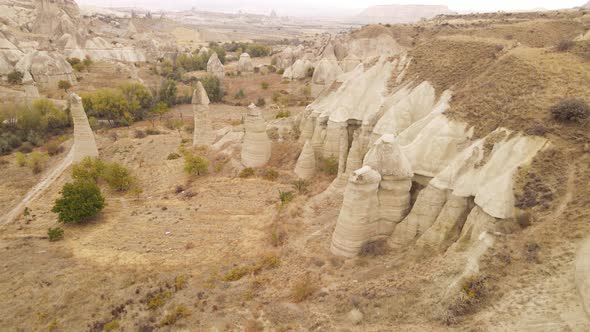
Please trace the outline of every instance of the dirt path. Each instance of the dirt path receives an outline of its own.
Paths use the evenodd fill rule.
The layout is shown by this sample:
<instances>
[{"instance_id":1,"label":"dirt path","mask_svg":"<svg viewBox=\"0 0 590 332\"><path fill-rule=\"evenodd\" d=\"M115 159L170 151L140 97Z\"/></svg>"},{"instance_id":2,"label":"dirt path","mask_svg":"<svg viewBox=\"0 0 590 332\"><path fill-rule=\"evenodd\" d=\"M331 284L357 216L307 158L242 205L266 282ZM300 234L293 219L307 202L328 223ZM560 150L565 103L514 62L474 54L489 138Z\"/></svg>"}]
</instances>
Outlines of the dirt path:
<instances>
[{"instance_id":1,"label":"dirt path","mask_svg":"<svg viewBox=\"0 0 590 332\"><path fill-rule=\"evenodd\" d=\"M74 152L74 146L72 148L65 158L57 165L54 168L47 172L46 176L26 194L24 198L9 212L0 221L0 225L4 225L12 222L23 212L28 205L30 203L40 196L50 185L72 164Z\"/></svg>"}]
</instances>

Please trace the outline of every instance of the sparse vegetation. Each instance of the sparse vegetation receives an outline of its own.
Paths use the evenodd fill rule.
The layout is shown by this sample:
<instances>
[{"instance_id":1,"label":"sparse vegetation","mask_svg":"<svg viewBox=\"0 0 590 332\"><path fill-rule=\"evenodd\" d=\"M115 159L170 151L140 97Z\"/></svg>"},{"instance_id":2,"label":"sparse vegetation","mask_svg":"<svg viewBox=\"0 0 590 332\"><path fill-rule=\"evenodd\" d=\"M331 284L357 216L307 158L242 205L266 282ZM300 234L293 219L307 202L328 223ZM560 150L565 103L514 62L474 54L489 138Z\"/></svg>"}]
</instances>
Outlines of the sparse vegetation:
<instances>
[{"instance_id":1,"label":"sparse vegetation","mask_svg":"<svg viewBox=\"0 0 590 332\"><path fill-rule=\"evenodd\" d=\"M338 174L338 160L334 157L327 157L329 158L324 158L320 159L320 165L319 169L323 172L328 175L334 176Z\"/></svg>"},{"instance_id":2,"label":"sparse vegetation","mask_svg":"<svg viewBox=\"0 0 590 332\"><path fill-rule=\"evenodd\" d=\"M556 49L560 52L565 52L569 50L574 46L574 42L570 40L562 40L556 45Z\"/></svg>"},{"instance_id":3,"label":"sparse vegetation","mask_svg":"<svg viewBox=\"0 0 590 332\"><path fill-rule=\"evenodd\" d=\"M170 326L175 324L178 320L182 318L187 317L191 314L190 311L188 311L184 305L179 305L175 307L173 311L166 315L166 317L160 322L160 326Z\"/></svg>"},{"instance_id":4,"label":"sparse vegetation","mask_svg":"<svg viewBox=\"0 0 590 332\"><path fill-rule=\"evenodd\" d=\"M267 90L269 87L269 83L265 81L266 82L262 82L261 84L261 88L264 90Z\"/></svg>"},{"instance_id":5,"label":"sparse vegetation","mask_svg":"<svg viewBox=\"0 0 590 332\"><path fill-rule=\"evenodd\" d=\"M266 104L266 102L264 98L260 97L256 100L255 105L258 107L264 107Z\"/></svg>"},{"instance_id":6,"label":"sparse vegetation","mask_svg":"<svg viewBox=\"0 0 590 332\"><path fill-rule=\"evenodd\" d=\"M235 94L234 98L237 99L241 99L245 98L246 95L243 89L244 88L240 88L236 94Z\"/></svg>"},{"instance_id":7,"label":"sparse vegetation","mask_svg":"<svg viewBox=\"0 0 590 332\"><path fill-rule=\"evenodd\" d=\"M109 322L104 325L104 331L107 332L118 330L120 328L120 324L119 320L115 319Z\"/></svg>"},{"instance_id":8,"label":"sparse vegetation","mask_svg":"<svg viewBox=\"0 0 590 332\"><path fill-rule=\"evenodd\" d=\"M65 223L78 223L85 222L96 216L104 207L105 203L101 192L98 186L94 183L87 181L76 181L72 183L66 183L63 187L61 193L61 198L57 199L52 209L53 212L58 214L58 221Z\"/></svg>"},{"instance_id":9,"label":"sparse vegetation","mask_svg":"<svg viewBox=\"0 0 590 332\"><path fill-rule=\"evenodd\" d=\"M63 229L59 227L55 227L57 228L49 228L48 231L48 237L50 242L54 242L63 239L64 233Z\"/></svg>"},{"instance_id":10,"label":"sparse vegetation","mask_svg":"<svg viewBox=\"0 0 590 332\"><path fill-rule=\"evenodd\" d=\"M294 195L292 191L283 191L279 190L279 198L282 206L283 206L289 203L294 199Z\"/></svg>"},{"instance_id":11,"label":"sparse vegetation","mask_svg":"<svg viewBox=\"0 0 590 332\"><path fill-rule=\"evenodd\" d=\"M271 168L267 168L264 172L263 178L270 181L274 181L278 178L279 174L275 169Z\"/></svg>"},{"instance_id":12,"label":"sparse vegetation","mask_svg":"<svg viewBox=\"0 0 590 332\"><path fill-rule=\"evenodd\" d=\"M299 194L305 194L308 192L309 184L310 183L305 180L301 179L299 179L292 182L292 184L293 186Z\"/></svg>"},{"instance_id":13,"label":"sparse vegetation","mask_svg":"<svg viewBox=\"0 0 590 332\"><path fill-rule=\"evenodd\" d=\"M373 257L380 256L386 254L389 250L389 248L386 240L378 240L376 241L368 242L362 245L359 255L361 257Z\"/></svg>"},{"instance_id":14,"label":"sparse vegetation","mask_svg":"<svg viewBox=\"0 0 590 332\"><path fill-rule=\"evenodd\" d=\"M247 178L251 177L255 175L255 172L253 168L247 167L248 168L244 168L241 172L240 170L239 177L242 178Z\"/></svg>"},{"instance_id":15,"label":"sparse vegetation","mask_svg":"<svg viewBox=\"0 0 590 332\"><path fill-rule=\"evenodd\" d=\"M571 98L569 99L564 99L550 108L550 111L554 119L563 122L581 122L586 119L590 116L590 107L584 100Z\"/></svg>"},{"instance_id":16,"label":"sparse vegetation","mask_svg":"<svg viewBox=\"0 0 590 332\"><path fill-rule=\"evenodd\" d=\"M286 110L281 110L276 114L275 118L278 119L283 118L287 118L291 116L290 111Z\"/></svg>"},{"instance_id":17,"label":"sparse vegetation","mask_svg":"<svg viewBox=\"0 0 590 332\"><path fill-rule=\"evenodd\" d=\"M305 275L305 276L297 280L292 284L291 289L291 300L296 303L302 302L307 299L316 291L317 287L309 275Z\"/></svg>"},{"instance_id":18,"label":"sparse vegetation","mask_svg":"<svg viewBox=\"0 0 590 332\"><path fill-rule=\"evenodd\" d=\"M61 80L58 83L58 88L64 90L64 92L67 92L72 86L70 82L69 81Z\"/></svg>"},{"instance_id":19,"label":"sparse vegetation","mask_svg":"<svg viewBox=\"0 0 590 332\"><path fill-rule=\"evenodd\" d=\"M167 160L175 160L180 158L181 156L181 155L175 152L170 153L167 157Z\"/></svg>"},{"instance_id":20,"label":"sparse vegetation","mask_svg":"<svg viewBox=\"0 0 590 332\"><path fill-rule=\"evenodd\" d=\"M160 291L156 293L149 296L147 303L147 308L150 310L155 310L161 307L166 304L166 303L171 296L171 293L168 291Z\"/></svg>"}]
</instances>

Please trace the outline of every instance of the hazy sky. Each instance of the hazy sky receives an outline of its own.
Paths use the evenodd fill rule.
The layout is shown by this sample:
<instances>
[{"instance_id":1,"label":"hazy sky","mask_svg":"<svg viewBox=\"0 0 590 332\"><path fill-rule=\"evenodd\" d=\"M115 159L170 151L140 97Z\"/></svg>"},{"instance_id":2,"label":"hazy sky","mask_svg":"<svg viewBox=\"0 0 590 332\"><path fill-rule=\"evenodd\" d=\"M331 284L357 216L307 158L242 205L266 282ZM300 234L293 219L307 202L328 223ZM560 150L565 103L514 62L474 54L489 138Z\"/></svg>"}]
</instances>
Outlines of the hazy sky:
<instances>
[{"instance_id":1,"label":"hazy sky","mask_svg":"<svg viewBox=\"0 0 590 332\"><path fill-rule=\"evenodd\" d=\"M240 9L251 12L265 13L274 8L279 15L323 15L331 13L338 15L354 15L370 5L388 4L441 4L449 6L453 10L461 12L472 11L522 10L542 7L548 9L570 8L583 5L588 0L488 0L484 1L464 0L377 0L261 0L170 0L166 1L158 0L76 0L80 5L92 5L104 7L140 7L150 9L164 9L168 10L179 9L187 9L194 7L199 9L235 12Z\"/></svg>"}]
</instances>

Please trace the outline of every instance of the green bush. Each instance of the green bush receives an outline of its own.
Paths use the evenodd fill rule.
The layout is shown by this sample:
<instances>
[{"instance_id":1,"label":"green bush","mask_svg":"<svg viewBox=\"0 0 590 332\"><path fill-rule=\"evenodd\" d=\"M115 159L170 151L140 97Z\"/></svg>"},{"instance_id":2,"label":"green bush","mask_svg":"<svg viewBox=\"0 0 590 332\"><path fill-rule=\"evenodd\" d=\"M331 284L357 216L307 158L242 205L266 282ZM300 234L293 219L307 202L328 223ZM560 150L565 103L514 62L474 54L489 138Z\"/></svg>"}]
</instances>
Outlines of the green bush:
<instances>
[{"instance_id":1,"label":"green bush","mask_svg":"<svg viewBox=\"0 0 590 332\"><path fill-rule=\"evenodd\" d=\"M203 157L187 152L184 157L185 157L185 166L184 168L185 172L191 175L205 175L208 171L208 160Z\"/></svg>"},{"instance_id":2,"label":"green bush","mask_svg":"<svg viewBox=\"0 0 590 332\"><path fill-rule=\"evenodd\" d=\"M290 117L290 111L286 110L282 110L278 112L275 118L277 119Z\"/></svg>"},{"instance_id":3,"label":"green bush","mask_svg":"<svg viewBox=\"0 0 590 332\"><path fill-rule=\"evenodd\" d=\"M246 53L247 53L252 57L261 57L268 56L271 52L271 51L270 47L260 45L252 44L254 45L249 45L246 49Z\"/></svg>"},{"instance_id":4,"label":"green bush","mask_svg":"<svg viewBox=\"0 0 590 332\"><path fill-rule=\"evenodd\" d=\"M8 81L11 84L21 84L24 76L23 73L22 73L18 71L14 70L7 75Z\"/></svg>"},{"instance_id":5,"label":"green bush","mask_svg":"<svg viewBox=\"0 0 590 332\"><path fill-rule=\"evenodd\" d=\"M59 89L63 89L66 93L72 86L71 83L68 81L64 80L60 80L58 83L58 87Z\"/></svg>"},{"instance_id":6,"label":"green bush","mask_svg":"<svg viewBox=\"0 0 590 332\"><path fill-rule=\"evenodd\" d=\"M269 87L269 83L267 82L263 82L261 83L261 87L263 90L267 90Z\"/></svg>"},{"instance_id":7,"label":"green bush","mask_svg":"<svg viewBox=\"0 0 590 332\"><path fill-rule=\"evenodd\" d=\"M221 102L224 95L224 91L220 79L213 75L206 75L200 80L204 88L207 93L208 97L211 102Z\"/></svg>"},{"instance_id":8,"label":"green bush","mask_svg":"<svg viewBox=\"0 0 590 332\"><path fill-rule=\"evenodd\" d=\"M39 152L35 151L30 154L27 160L27 164L29 168L33 171L34 175L40 173L43 169L48 158L47 155L43 154Z\"/></svg>"},{"instance_id":9,"label":"green bush","mask_svg":"<svg viewBox=\"0 0 590 332\"><path fill-rule=\"evenodd\" d=\"M97 184L102 180L109 186L111 190L119 192L125 192L134 189L138 190L136 178L131 174L130 170L117 163L106 163L97 158L86 157L80 162L73 165L72 172L72 176L75 180L80 181L91 182Z\"/></svg>"},{"instance_id":10,"label":"green bush","mask_svg":"<svg viewBox=\"0 0 590 332\"><path fill-rule=\"evenodd\" d=\"M107 165L103 177L105 181L109 186L112 189L119 192L123 192L127 191L132 188L135 183L135 180L128 169L116 163L112 163Z\"/></svg>"},{"instance_id":11,"label":"green bush","mask_svg":"<svg viewBox=\"0 0 590 332\"><path fill-rule=\"evenodd\" d=\"M92 182L97 183L104 173L106 165L103 161L97 158L87 157L81 161L73 165L72 170L72 176L75 180L82 181L88 181Z\"/></svg>"},{"instance_id":12,"label":"green bush","mask_svg":"<svg viewBox=\"0 0 590 332\"><path fill-rule=\"evenodd\" d=\"M15 155L15 159L16 163L19 167L24 167L26 164L26 156L21 152L17 152Z\"/></svg>"},{"instance_id":13,"label":"green bush","mask_svg":"<svg viewBox=\"0 0 590 332\"><path fill-rule=\"evenodd\" d=\"M50 242L54 242L63 239L64 233L63 229L57 227L55 228L49 228L48 231L48 237Z\"/></svg>"},{"instance_id":14,"label":"green bush","mask_svg":"<svg viewBox=\"0 0 590 332\"><path fill-rule=\"evenodd\" d=\"M581 122L586 119L590 116L590 106L584 101L580 99L571 98L562 100L550 108L550 111L554 119L564 122Z\"/></svg>"},{"instance_id":15,"label":"green bush","mask_svg":"<svg viewBox=\"0 0 590 332\"><path fill-rule=\"evenodd\" d=\"M285 205L292 201L294 199L294 195L292 191L283 191L279 190L279 198L281 202L281 205Z\"/></svg>"},{"instance_id":16,"label":"green bush","mask_svg":"<svg viewBox=\"0 0 590 332\"><path fill-rule=\"evenodd\" d=\"M180 158L181 156L177 153L173 152L171 153L167 156L167 160L175 160Z\"/></svg>"},{"instance_id":17,"label":"green bush","mask_svg":"<svg viewBox=\"0 0 590 332\"><path fill-rule=\"evenodd\" d=\"M104 198L98 186L94 183L87 181L78 181L65 184L61 192L62 197L56 200L51 212L58 213L58 221L66 223L77 223L84 222L96 216L104 207Z\"/></svg>"},{"instance_id":18,"label":"green bush","mask_svg":"<svg viewBox=\"0 0 590 332\"><path fill-rule=\"evenodd\" d=\"M176 100L177 88L176 83L174 80L168 79L161 86L159 92L159 99L160 101L165 103L170 107L174 105L175 105Z\"/></svg>"},{"instance_id":19,"label":"green bush","mask_svg":"<svg viewBox=\"0 0 590 332\"><path fill-rule=\"evenodd\" d=\"M53 156L58 154L64 151L64 148L59 142L55 141L51 141L47 143L46 147L48 155Z\"/></svg>"}]
</instances>

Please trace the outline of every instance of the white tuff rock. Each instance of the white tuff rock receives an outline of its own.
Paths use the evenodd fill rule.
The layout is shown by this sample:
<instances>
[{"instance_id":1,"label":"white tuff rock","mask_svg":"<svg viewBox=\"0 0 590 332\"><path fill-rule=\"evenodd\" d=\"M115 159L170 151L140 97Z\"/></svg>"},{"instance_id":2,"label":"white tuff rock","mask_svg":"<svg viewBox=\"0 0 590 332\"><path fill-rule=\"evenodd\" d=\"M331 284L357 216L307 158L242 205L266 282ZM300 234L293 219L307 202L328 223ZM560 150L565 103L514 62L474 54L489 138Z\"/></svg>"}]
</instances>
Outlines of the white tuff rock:
<instances>
[{"instance_id":1,"label":"white tuff rock","mask_svg":"<svg viewBox=\"0 0 590 332\"><path fill-rule=\"evenodd\" d=\"M245 131L242 147L241 156L242 164L246 167L262 167L267 163L271 155L271 141L266 131L266 124L259 109L252 103L248 108L248 112L244 121Z\"/></svg>"}]
</instances>

